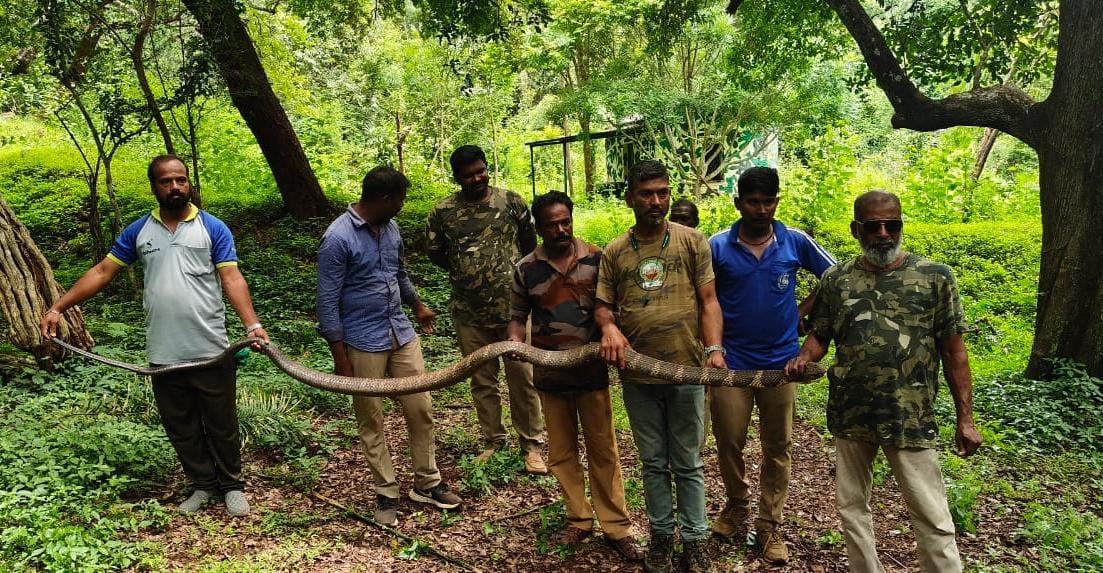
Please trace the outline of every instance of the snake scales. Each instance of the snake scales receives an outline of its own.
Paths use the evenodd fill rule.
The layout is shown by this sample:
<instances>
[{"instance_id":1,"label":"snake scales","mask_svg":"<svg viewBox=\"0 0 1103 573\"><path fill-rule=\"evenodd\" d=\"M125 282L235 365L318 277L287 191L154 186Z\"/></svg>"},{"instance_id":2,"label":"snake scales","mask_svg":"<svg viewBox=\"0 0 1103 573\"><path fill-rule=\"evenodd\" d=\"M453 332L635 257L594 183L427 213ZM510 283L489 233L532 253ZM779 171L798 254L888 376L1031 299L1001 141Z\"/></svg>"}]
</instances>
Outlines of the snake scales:
<instances>
[{"instance_id":1,"label":"snake scales","mask_svg":"<svg viewBox=\"0 0 1103 573\"><path fill-rule=\"evenodd\" d=\"M502 356L527 362L543 367L561 369L579 365L587 361L601 359L600 343L592 343L566 351L546 351L518 342L498 342L480 348L453 365L443 369L409 377L372 379L341 376L312 369L290 359L273 344L265 344L257 337L235 340L223 353L208 359L155 367L144 367L104 357L73 346L55 337L53 342L79 355L142 375L157 375L210 366L230 358L241 349L256 343L261 343L261 353L267 355L278 368L293 378L316 388L349 395L392 396L435 390L463 381L482 364ZM734 370L692 367L665 362L628 350L625 370L644 374L676 384L763 388L779 386L790 382L807 383L822 377L826 370L816 362L808 364L805 375L795 380L787 379L781 370Z\"/></svg>"}]
</instances>

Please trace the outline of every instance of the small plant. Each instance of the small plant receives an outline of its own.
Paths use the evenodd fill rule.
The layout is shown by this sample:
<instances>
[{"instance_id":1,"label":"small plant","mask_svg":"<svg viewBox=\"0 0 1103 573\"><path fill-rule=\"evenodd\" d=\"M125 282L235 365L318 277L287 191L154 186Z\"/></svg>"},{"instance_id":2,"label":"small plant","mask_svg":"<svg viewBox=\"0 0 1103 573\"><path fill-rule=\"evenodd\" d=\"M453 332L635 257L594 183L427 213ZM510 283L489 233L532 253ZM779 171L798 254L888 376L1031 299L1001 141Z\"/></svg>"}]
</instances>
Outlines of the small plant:
<instances>
[{"instance_id":1,"label":"small plant","mask_svg":"<svg viewBox=\"0 0 1103 573\"><path fill-rule=\"evenodd\" d=\"M514 482L524 471L524 460L520 453L507 449L497 450L485 463L475 464L471 456L465 456L460 462L459 466L464 475L460 483L464 490L474 493L476 497L485 497L493 492L494 486Z\"/></svg>"},{"instance_id":2,"label":"small plant","mask_svg":"<svg viewBox=\"0 0 1103 573\"><path fill-rule=\"evenodd\" d=\"M540 524L537 530L537 549L539 553L544 554L553 552L562 559L574 554L575 548L557 544L554 539L567 524L565 505L561 499L552 504L540 509L538 513Z\"/></svg>"},{"instance_id":3,"label":"small plant","mask_svg":"<svg viewBox=\"0 0 1103 573\"><path fill-rule=\"evenodd\" d=\"M965 481L947 480L946 488L950 512L954 523L957 530L975 534L977 530L977 517L972 509L982 488L979 485Z\"/></svg>"},{"instance_id":4,"label":"small plant","mask_svg":"<svg viewBox=\"0 0 1103 573\"><path fill-rule=\"evenodd\" d=\"M428 545L421 540L415 539L410 543L398 549L395 553L396 558L404 560L417 560L428 551Z\"/></svg>"},{"instance_id":5,"label":"small plant","mask_svg":"<svg viewBox=\"0 0 1103 573\"><path fill-rule=\"evenodd\" d=\"M830 529L819 537L815 539L816 546L822 548L828 548L832 549L841 547L844 543L843 535L838 530Z\"/></svg>"}]
</instances>

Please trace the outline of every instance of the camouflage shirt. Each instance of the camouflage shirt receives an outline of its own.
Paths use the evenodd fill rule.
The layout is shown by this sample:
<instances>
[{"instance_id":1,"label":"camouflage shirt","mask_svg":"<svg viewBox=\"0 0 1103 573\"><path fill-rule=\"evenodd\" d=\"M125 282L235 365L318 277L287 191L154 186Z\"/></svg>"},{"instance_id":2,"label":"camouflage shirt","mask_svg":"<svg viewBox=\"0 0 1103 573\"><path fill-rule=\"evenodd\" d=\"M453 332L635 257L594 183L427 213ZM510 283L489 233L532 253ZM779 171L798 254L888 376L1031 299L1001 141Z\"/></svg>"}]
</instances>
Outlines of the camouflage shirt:
<instances>
[{"instance_id":1,"label":"camouflage shirt","mask_svg":"<svg viewBox=\"0 0 1103 573\"><path fill-rule=\"evenodd\" d=\"M491 187L487 198L477 203L467 202L458 192L442 200L432 209L428 217L427 236L427 251L443 253L447 258L453 295L450 312L455 320L469 325L483 327L504 327L510 321L510 298L513 266L521 257L519 250L519 237L527 236L535 240L535 231L528 207L521 196L511 191Z\"/></svg>"},{"instance_id":2,"label":"camouflage shirt","mask_svg":"<svg viewBox=\"0 0 1103 573\"><path fill-rule=\"evenodd\" d=\"M674 223L669 223L669 239L663 237L633 242L628 233L612 240L603 253L596 296L600 300L616 307L618 326L635 351L664 361L691 366L704 366L703 346L700 341L700 308L697 292L699 287L714 281L710 247L707 239L699 231ZM664 383L646 375L623 371L621 381L637 383Z\"/></svg>"},{"instance_id":3,"label":"camouflage shirt","mask_svg":"<svg viewBox=\"0 0 1103 573\"><path fill-rule=\"evenodd\" d=\"M965 325L955 277L947 266L910 254L898 268L885 271L867 271L855 259L834 266L823 275L812 315L812 331L824 341L835 340L837 361L829 370L828 426L832 433L841 438L903 448L928 448L936 446L938 434L933 408L938 389L940 357L935 342L962 332Z\"/></svg>"},{"instance_id":4,"label":"camouflage shirt","mask_svg":"<svg viewBox=\"0 0 1103 573\"><path fill-rule=\"evenodd\" d=\"M511 311L513 320L526 321L531 314L531 342L534 347L551 350L566 350L600 340L601 334L594 320L595 292L602 249L575 238L573 254L566 268L560 269L548 261L544 245L520 260L514 272ZM534 386L541 391L553 393L590 391L608 387L608 371L604 362L592 361L585 365L569 370L534 367Z\"/></svg>"}]
</instances>

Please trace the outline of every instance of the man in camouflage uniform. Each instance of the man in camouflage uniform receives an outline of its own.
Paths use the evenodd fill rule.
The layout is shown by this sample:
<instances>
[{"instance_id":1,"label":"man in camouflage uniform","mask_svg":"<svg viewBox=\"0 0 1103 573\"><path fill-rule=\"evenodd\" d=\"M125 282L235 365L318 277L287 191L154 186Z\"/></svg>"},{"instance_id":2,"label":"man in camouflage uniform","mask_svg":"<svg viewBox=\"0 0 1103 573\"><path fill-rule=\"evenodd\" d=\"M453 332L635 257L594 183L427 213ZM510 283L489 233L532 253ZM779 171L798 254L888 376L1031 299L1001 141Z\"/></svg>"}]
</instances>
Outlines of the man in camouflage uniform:
<instances>
[{"instance_id":1,"label":"man in camouflage uniform","mask_svg":"<svg viewBox=\"0 0 1103 573\"><path fill-rule=\"evenodd\" d=\"M627 509L614 429L607 365L598 361L567 370L534 367L534 383L540 396L548 432L548 466L562 488L568 523L559 540L559 544L575 547L592 533L595 512L608 543L630 562L642 560L644 553L632 536L632 523ZM509 341L525 341L527 321L532 320L532 345L549 350L569 350L600 339L600 333L593 319L595 296L601 249L573 237L572 202L567 195L554 191L536 198L532 207L537 231L544 243L519 262L514 272ZM579 424L585 441L592 505L587 497L578 444Z\"/></svg>"},{"instance_id":2,"label":"man in camouflage uniform","mask_svg":"<svg viewBox=\"0 0 1103 573\"><path fill-rule=\"evenodd\" d=\"M883 572L876 554L870 507L872 464L878 447L884 451L907 505L918 542L920 568L927 572L949 573L962 570L936 451L938 432L933 409L938 387L938 372L941 359L957 414L955 441L958 456L971 456L982 443L972 418L971 374L962 334L964 321L955 277L947 266L901 251L902 225L900 203L894 194L873 190L856 199L851 232L860 242L863 255L830 268L823 276L813 312L810 332L798 355L786 364L788 374L802 373L807 362L822 359L831 340L836 343L836 361L829 371L828 427L836 439L837 460L836 483L837 506L842 520L851 572Z\"/></svg>"},{"instance_id":3,"label":"man in camouflage uniform","mask_svg":"<svg viewBox=\"0 0 1103 573\"><path fill-rule=\"evenodd\" d=\"M510 191L490 186L485 155L479 147L468 145L457 148L450 157L454 179L462 189L441 201L428 214L427 251L431 262L449 271L453 294L451 312L461 352L466 356L488 344L505 340L510 319L510 300L513 266L523 256L535 250L536 238L529 211L522 197ZM525 453L526 471L546 475L547 468L540 454L544 431L539 399L533 386L531 365L508 360L505 364L511 419ZM472 375L471 390L481 432L487 447L475 460L481 463L507 444L508 435L502 420L502 409L497 376L500 365L495 361L482 367Z\"/></svg>"}]
</instances>

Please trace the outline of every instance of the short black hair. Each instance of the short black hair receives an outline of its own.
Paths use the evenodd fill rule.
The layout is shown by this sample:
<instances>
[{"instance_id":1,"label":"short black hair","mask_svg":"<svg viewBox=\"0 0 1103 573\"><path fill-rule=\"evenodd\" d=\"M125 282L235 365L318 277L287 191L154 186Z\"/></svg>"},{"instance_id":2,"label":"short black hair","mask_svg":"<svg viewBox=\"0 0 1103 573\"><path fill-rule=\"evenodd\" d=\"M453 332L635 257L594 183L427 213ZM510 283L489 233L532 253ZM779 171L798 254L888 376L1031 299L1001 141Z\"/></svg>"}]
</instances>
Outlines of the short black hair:
<instances>
[{"instance_id":1,"label":"short black hair","mask_svg":"<svg viewBox=\"0 0 1103 573\"><path fill-rule=\"evenodd\" d=\"M902 213L901 203L898 197L893 193L878 189L874 189L862 194L855 199L854 204L854 220L857 221L861 220L861 216L864 209L867 205L878 203L888 203L896 207L897 211Z\"/></svg>"},{"instance_id":2,"label":"short black hair","mask_svg":"<svg viewBox=\"0 0 1103 573\"><path fill-rule=\"evenodd\" d=\"M450 156L449 160L453 175L457 174L461 168L468 166L478 160L482 160L486 165L487 161L484 151L480 147L473 145L463 145L454 150Z\"/></svg>"},{"instance_id":3,"label":"short black hair","mask_svg":"<svg viewBox=\"0 0 1103 573\"><path fill-rule=\"evenodd\" d=\"M657 179L664 179L669 182L669 173L663 164L655 160L642 160L631 167L627 174L626 179L628 191L632 192L636 186L640 183Z\"/></svg>"},{"instance_id":4,"label":"short black hair","mask_svg":"<svg viewBox=\"0 0 1103 573\"><path fill-rule=\"evenodd\" d=\"M737 184L737 193L739 197L754 193L758 193L773 197L777 196L779 191L779 180L777 170L769 167L761 166L756 166L748 169L740 174Z\"/></svg>"},{"instance_id":5,"label":"short black hair","mask_svg":"<svg viewBox=\"0 0 1103 573\"><path fill-rule=\"evenodd\" d=\"M684 207L690 209L694 216L699 216L699 210L694 202L687 198L683 197L676 200L671 206L671 212L676 208Z\"/></svg>"},{"instance_id":6,"label":"short black hair","mask_svg":"<svg viewBox=\"0 0 1103 573\"><path fill-rule=\"evenodd\" d=\"M182 158L174 154L164 154L155 156L150 162L147 168L147 177L152 185L155 183L154 178L154 170L161 164L173 161L179 161L184 166L185 174L190 176L188 165Z\"/></svg>"},{"instance_id":7,"label":"short black hair","mask_svg":"<svg viewBox=\"0 0 1103 573\"><path fill-rule=\"evenodd\" d=\"M394 195L407 190L410 186L410 182L406 176L392 167L388 166L378 166L369 171L362 180L362 191L360 201L364 203L379 199L389 195Z\"/></svg>"},{"instance_id":8,"label":"short black hair","mask_svg":"<svg viewBox=\"0 0 1103 573\"><path fill-rule=\"evenodd\" d=\"M554 190L552 190L535 198L531 206L531 210L536 225L540 226L542 211L546 208L557 204L561 204L566 206L570 214L573 216L573 203L570 197L562 192Z\"/></svg>"}]
</instances>

